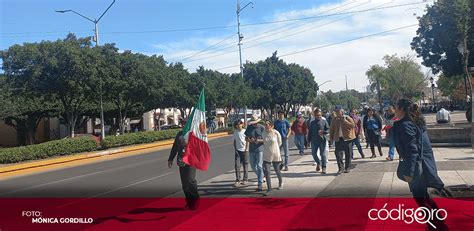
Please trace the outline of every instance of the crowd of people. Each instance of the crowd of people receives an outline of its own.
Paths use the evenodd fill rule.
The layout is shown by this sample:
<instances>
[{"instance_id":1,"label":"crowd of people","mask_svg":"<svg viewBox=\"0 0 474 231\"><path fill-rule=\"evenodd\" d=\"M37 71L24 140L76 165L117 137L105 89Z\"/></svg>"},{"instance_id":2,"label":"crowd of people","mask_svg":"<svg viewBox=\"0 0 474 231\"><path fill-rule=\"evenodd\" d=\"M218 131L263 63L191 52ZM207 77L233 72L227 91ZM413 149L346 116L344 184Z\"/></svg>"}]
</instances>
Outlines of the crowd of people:
<instances>
[{"instance_id":1,"label":"crowd of people","mask_svg":"<svg viewBox=\"0 0 474 231\"><path fill-rule=\"evenodd\" d=\"M331 116L324 117L322 111L317 107L313 112L313 116L305 120L300 112L292 125L285 117L284 111L278 112L278 119L274 121L270 120L263 121L255 113L246 126L244 120L239 120L234 123L235 131L233 136L235 152L235 187L248 184L249 176L248 163L257 177L257 186L256 191L262 192L265 197L271 195L273 189L271 175L271 169L275 171L278 181L278 190L283 189L283 176L281 172L289 170L288 155L288 139L294 133L294 142L299 154L304 156L306 148L311 148L311 152L314 162L316 172L325 175L327 170L329 146L333 144L338 170L336 175L349 173L352 167L351 161L354 157L353 151L356 146L361 158L366 158L360 142L365 140L370 148L372 154L371 158L376 158L375 146L379 155L383 156L380 139L384 130L390 144L387 161L393 161L396 149L400 157L396 174L400 180L407 182L414 199L420 206L432 209L438 208L436 204L431 198L427 188L435 188L441 195L450 196L449 190L445 189L444 184L438 175L434 156L426 129L426 123L419 106L409 99L400 99L396 104L389 108L383 117L378 115L376 111L371 108L364 108L362 118L358 110L353 109L347 114L340 106L336 106L332 112L326 114ZM199 200L199 196L195 179L196 169L183 163L182 159L183 151L186 145L183 141L182 134L178 134L170 154L168 166L171 167L175 156L180 170L181 181L186 198L187 208L196 209ZM443 221L429 220L432 222L443 227ZM263 185L266 181L266 191L263 192ZM243 176L240 174L243 167Z\"/></svg>"},{"instance_id":2,"label":"crowd of people","mask_svg":"<svg viewBox=\"0 0 474 231\"><path fill-rule=\"evenodd\" d=\"M283 181L281 171L289 171L289 136L294 135L294 143L299 155L304 155L309 148L314 161L315 171L323 175L327 174L329 147L334 145L334 151L338 168L336 174L349 173L353 166L351 162L354 158L354 145L361 158L366 158L361 142L365 140L372 154L369 158L376 158L375 147L377 147L379 156L383 156L381 142L383 130L386 134L386 138L390 141L389 153L385 160L393 161L395 154L395 145L392 132L392 128L397 120L394 107L390 107L383 117L379 116L376 111L371 108L365 108L361 116L358 109L353 109L347 114L341 106L337 106L330 112L324 112L316 107L309 118L304 118L302 113L297 113L296 119L290 124L283 111L278 111L278 117L275 121L269 120L262 121L255 113L245 127L245 120L237 120L234 124L235 172L236 178L234 187L248 184L248 163L257 176L257 187L256 191L263 192L263 184L267 182L267 189L264 195L270 195L272 190L270 175L272 167L278 178L279 183L277 189L283 189ZM243 178L241 173L243 167Z\"/></svg>"}]
</instances>

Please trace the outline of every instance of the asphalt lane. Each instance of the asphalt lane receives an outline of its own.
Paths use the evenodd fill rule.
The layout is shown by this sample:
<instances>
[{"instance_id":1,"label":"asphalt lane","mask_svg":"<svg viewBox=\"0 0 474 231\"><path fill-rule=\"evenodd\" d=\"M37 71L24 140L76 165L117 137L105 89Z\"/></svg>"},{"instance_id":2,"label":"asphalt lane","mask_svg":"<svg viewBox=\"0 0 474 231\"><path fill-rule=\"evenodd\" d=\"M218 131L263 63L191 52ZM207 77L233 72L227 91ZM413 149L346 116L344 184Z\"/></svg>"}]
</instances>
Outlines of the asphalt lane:
<instances>
[{"instance_id":1,"label":"asphalt lane","mask_svg":"<svg viewBox=\"0 0 474 231\"><path fill-rule=\"evenodd\" d=\"M7 198L130 198L156 198L165 197L181 190L178 167L174 161L172 169L167 167L167 161L170 149L160 151L80 166L9 179L0 182L0 198ZM234 166L234 154L231 136L227 136L209 141L212 157L211 164L208 171L198 171L197 176L198 183L233 170ZM300 156L290 156L290 163ZM294 146L291 138L289 147Z\"/></svg>"}]
</instances>

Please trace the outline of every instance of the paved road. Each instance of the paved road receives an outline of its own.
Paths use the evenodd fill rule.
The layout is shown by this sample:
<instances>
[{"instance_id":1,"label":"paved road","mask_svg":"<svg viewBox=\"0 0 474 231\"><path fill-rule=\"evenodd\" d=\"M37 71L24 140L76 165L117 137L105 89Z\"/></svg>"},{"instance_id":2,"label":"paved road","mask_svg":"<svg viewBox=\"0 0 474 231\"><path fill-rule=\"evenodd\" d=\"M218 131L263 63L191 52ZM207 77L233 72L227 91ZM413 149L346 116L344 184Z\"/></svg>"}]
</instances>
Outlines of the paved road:
<instances>
[{"instance_id":1,"label":"paved road","mask_svg":"<svg viewBox=\"0 0 474 231\"><path fill-rule=\"evenodd\" d=\"M181 185L179 179L179 171L175 163L171 169L167 167L167 161L170 150L163 150L157 152L118 159L38 174L0 181L0 197L16 198L29 197L41 198L58 197L73 198L104 197L108 198L115 197L164 197L181 190ZM234 154L231 136L210 140L210 145L212 156L211 166L207 172L198 171L198 182L202 182L234 169ZM290 162L300 157L296 155L290 157Z\"/></svg>"}]
</instances>

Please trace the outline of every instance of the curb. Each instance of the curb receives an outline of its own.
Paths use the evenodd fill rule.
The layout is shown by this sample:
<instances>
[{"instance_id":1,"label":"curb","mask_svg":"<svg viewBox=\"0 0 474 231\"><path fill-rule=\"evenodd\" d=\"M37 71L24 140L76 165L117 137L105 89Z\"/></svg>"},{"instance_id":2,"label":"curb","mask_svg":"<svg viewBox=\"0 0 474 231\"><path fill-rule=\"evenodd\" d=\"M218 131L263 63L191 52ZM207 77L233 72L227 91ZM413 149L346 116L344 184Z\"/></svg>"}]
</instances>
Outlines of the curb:
<instances>
[{"instance_id":1,"label":"curb","mask_svg":"<svg viewBox=\"0 0 474 231\"><path fill-rule=\"evenodd\" d=\"M173 139L165 140L147 144L142 144L125 147L121 147L110 149L112 150L97 151L86 153L82 153L50 159L41 160L30 162L25 163L21 163L0 167L0 175L6 173L13 173L13 172L31 169L50 166L58 165L77 161L96 158L100 157L113 155L126 153L135 151L139 151L156 148L168 146L173 144L174 140ZM221 137L228 136L228 132L224 132L218 133L209 134L207 138L217 138Z\"/></svg>"}]
</instances>

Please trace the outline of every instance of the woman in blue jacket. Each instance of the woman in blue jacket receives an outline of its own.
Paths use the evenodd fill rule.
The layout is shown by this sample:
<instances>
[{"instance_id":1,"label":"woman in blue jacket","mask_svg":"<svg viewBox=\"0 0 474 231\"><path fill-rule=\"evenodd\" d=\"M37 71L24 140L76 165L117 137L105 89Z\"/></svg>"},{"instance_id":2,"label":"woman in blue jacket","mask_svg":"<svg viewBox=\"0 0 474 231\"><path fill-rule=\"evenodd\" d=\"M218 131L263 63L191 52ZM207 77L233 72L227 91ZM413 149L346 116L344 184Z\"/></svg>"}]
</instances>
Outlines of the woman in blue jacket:
<instances>
[{"instance_id":1,"label":"woman in blue jacket","mask_svg":"<svg viewBox=\"0 0 474 231\"><path fill-rule=\"evenodd\" d=\"M425 207L429 209L438 209L436 203L432 200L428 191L428 187L436 189L440 192L445 192L444 188L444 184L438 175L435 160L432 149L426 129L426 122L418 106L409 99L400 99L395 108L395 114L400 120L394 123L393 132L394 136L395 146L401 158L400 166L403 166L397 173L401 179L407 182L415 200L420 207ZM438 220L433 220L432 223L439 228L445 226L443 222ZM430 225L428 228L432 228Z\"/></svg>"}]
</instances>

